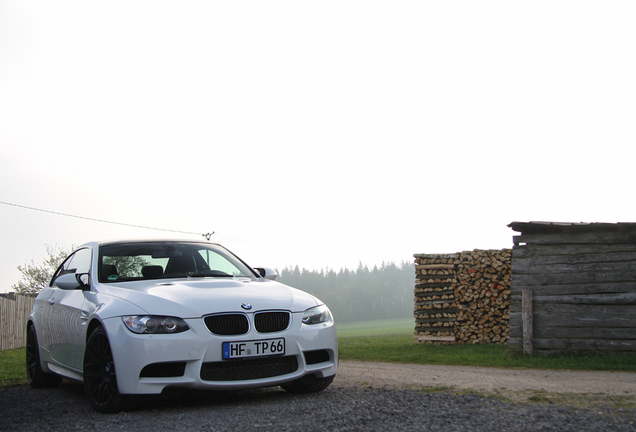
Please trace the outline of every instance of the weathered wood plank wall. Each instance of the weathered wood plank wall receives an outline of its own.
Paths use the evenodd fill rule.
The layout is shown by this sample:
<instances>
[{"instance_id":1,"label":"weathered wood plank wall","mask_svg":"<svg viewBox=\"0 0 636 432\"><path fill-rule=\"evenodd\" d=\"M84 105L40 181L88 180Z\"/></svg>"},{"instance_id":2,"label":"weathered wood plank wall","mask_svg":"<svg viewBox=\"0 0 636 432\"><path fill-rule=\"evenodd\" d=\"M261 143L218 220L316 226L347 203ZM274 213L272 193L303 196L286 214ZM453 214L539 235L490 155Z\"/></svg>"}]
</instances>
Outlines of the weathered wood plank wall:
<instances>
[{"instance_id":1,"label":"weathered wood plank wall","mask_svg":"<svg viewBox=\"0 0 636 432\"><path fill-rule=\"evenodd\" d=\"M35 298L31 297L16 295L14 300L0 297L0 350L19 348L26 346L26 323L29 315L33 307Z\"/></svg>"},{"instance_id":2,"label":"weathered wood plank wall","mask_svg":"<svg viewBox=\"0 0 636 432\"><path fill-rule=\"evenodd\" d=\"M522 234L515 237L512 255L512 291L509 351L514 352L523 352L523 333L521 299L523 289L531 289L533 296L533 350L535 354L574 353L616 353L636 351L636 224L588 224L530 223L513 222L509 226Z\"/></svg>"}]
</instances>

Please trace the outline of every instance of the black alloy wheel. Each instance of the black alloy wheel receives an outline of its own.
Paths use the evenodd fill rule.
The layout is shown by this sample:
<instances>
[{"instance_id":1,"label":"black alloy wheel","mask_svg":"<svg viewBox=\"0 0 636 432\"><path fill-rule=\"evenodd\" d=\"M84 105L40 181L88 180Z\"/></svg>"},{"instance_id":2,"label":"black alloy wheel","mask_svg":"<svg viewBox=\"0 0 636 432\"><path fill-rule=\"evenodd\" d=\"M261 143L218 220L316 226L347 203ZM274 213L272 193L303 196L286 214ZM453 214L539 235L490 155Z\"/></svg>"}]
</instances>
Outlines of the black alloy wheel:
<instances>
[{"instance_id":1,"label":"black alloy wheel","mask_svg":"<svg viewBox=\"0 0 636 432\"><path fill-rule=\"evenodd\" d=\"M126 404L127 398L119 393L117 385L116 372L115 366L107 335L102 327L97 327L88 338L84 358L84 366L83 370L85 390L91 404L96 411L104 413L112 413L121 411Z\"/></svg>"},{"instance_id":2,"label":"black alloy wheel","mask_svg":"<svg viewBox=\"0 0 636 432\"><path fill-rule=\"evenodd\" d=\"M32 388L36 388L57 387L62 381L64 377L54 374L44 372L41 368L38 343L34 325L30 324L27 330L26 362L27 374L27 380Z\"/></svg>"}]
</instances>

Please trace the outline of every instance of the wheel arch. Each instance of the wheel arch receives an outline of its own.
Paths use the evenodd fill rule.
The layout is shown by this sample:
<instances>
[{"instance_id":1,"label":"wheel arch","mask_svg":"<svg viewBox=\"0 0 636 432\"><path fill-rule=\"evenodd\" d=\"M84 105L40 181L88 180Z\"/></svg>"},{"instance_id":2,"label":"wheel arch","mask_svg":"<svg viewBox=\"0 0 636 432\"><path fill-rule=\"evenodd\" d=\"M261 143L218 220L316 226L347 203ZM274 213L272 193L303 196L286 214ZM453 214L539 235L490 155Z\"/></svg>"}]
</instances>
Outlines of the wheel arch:
<instances>
[{"instance_id":1,"label":"wheel arch","mask_svg":"<svg viewBox=\"0 0 636 432\"><path fill-rule=\"evenodd\" d=\"M85 336L85 346L88 339L94 330L99 327L104 327L104 326L100 320L96 318L94 318L89 322Z\"/></svg>"}]
</instances>

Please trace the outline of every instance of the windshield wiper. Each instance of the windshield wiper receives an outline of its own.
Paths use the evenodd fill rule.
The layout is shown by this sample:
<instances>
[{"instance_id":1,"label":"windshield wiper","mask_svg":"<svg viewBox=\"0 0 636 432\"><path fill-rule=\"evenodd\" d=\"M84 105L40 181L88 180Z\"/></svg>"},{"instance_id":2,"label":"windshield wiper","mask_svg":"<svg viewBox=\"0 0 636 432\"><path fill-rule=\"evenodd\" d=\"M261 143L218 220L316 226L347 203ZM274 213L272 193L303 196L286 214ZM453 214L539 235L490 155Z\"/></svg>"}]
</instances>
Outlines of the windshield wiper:
<instances>
[{"instance_id":1,"label":"windshield wiper","mask_svg":"<svg viewBox=\"0 0 636 432\"><path fill-rule=\"evenodd\" d=\"M186 276L191 277L226 277L233 278L234 276L230 274L221 271L215 270L207 270L207 271L191 273Z\"/></svg>"}]
</instances>

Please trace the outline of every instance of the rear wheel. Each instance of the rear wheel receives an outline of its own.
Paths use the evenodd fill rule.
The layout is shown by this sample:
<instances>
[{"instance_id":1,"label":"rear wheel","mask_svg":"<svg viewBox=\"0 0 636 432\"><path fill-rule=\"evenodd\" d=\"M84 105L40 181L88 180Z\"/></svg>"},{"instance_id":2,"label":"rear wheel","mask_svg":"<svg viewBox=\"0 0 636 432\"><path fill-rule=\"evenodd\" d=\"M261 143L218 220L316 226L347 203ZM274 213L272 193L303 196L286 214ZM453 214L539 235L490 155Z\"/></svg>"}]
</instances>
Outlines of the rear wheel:
<instances>
[{"instance_id":1,"label":"rear wheel","mask_svg":"<svg viewBox=\"0 0 636 432\"><path fill-rule=\"evenodd\" d=\"M327 388L331 384L335 377L335 375L323 378L319 378L313 375L307 375L293 382L280 386L287 392L296 394L301 393L314 393L319 392Z\"/></svg>"},{"instance_id":2,"label":"rear wheel","mask_svg":"<svg viewBox=\"0 0 636 432\"><path fill-rule=\"evenodd\" d=\"M114 362L107 335L102 327L97 327L88 338L84 358L84 366L83 370L84 378L84 384L87 396L91 404L96 411L104 413L109 413L118 412L122 410L127 402L128 398L120 394L117 386L116 371Z\"/></svg>"},{"instance_id":3,"label":"rear wheel","mask_svg":"<svg viewBox=\"0 0 636 432\"><path fill-rule=\"evenodd\" d=\"M64 378L58 375L44 372L41 367L38 344L35 329L33 325L29 325L27 332L26 360L27 374L27 378L29 383L32 388L36 388L57 387L62 381Z\"/></svg>"}]
</instances>

